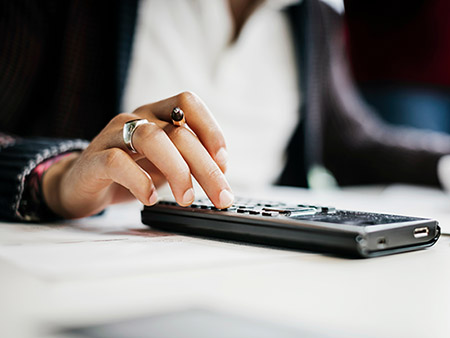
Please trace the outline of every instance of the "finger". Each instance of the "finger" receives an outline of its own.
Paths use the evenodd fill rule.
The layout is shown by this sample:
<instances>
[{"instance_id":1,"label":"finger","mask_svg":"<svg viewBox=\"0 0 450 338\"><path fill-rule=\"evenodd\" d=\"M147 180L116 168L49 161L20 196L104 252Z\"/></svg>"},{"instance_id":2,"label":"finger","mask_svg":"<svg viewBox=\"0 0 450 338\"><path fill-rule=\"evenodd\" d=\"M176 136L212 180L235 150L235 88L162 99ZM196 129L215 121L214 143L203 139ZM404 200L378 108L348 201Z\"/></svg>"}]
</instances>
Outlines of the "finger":
<instances>
[{"instance_id":1,"label":"finger","mask_svg":"<svg viewBox=\"0 0 450 338\"><path fill-rule=\"evenodd\" d=\"M150 174L153 181L154 185L158 188L168 181L165 177L156 166L145 158L142 159L137 161L137 164L145 171Z\"/></svg>"},{"instance_id":2,"label":"finger","mask_svg":"<svg viewBox=\"0 0 450 338\"><path fill-rule=\"evenodd\" d=\"M233 202L234 198L232 194L231 189L223 173L198 139L189 129L175 126L168 124L164 129L178 149L187 163L193 175L202 187L214 205L220 209L230 207Z\"/></svg>"},{"instance_id":3,"label":"finger","mask_svg":"<svg viewBox=\"0 0 450 338\"><path fill-rule=\"evenodd\" d=\"M116 148L112 148L103 151L99 157L102 161L105 175L105 178L109 179L125 187L140 201L145 205L154 205L157 201L157 192L151 178L127 153L120 149Z\"/></svg>"},{"instance_id":4,"label":"finger","mask_svg":"<svg viewBox=\"0 0 450 338\"><path fill-rule=\"evenodd\" d=\"M186 122L190 128L194 131L211 156L225 173L228 158L227 153L225 139L222 130L206 105L198 96L190 92L184 92L170 98L152 104L148 106L154 115L163 121L171 122L171 113L174 107L179 107L184 111Z\"/></svg>"},{"instance_id":5,"label":"finger","mask_svg":"<svg viewBox=\"0 0 450 338\"><path fill-rule=\"evenodd\" d=\"M133 138L133 143L138 153L143 154L150 162L154 164L167 179L176 200L181 205L186 206L191 204L194 200L194 193L192 185L191 174L189 167L175 146L164 131L155 124L150 123L139 126L135 131Z\"/></svg>"}]
</instances>

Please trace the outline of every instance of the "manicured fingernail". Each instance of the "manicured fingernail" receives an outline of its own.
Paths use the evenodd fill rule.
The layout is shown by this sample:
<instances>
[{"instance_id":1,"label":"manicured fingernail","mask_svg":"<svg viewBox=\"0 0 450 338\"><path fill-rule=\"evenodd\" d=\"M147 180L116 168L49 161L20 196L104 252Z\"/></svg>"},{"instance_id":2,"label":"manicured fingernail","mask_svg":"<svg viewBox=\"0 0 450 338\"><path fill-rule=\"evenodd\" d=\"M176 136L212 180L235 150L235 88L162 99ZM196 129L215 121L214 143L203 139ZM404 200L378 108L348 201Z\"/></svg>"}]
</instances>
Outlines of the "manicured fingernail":
<instances>
[{"instance_id":1,"label":"manicured fingernail","mask_svg":"<svg viewBox=\"0 0 450 338\"><path fill-rule=\"evenodd\" d=\"M156 189L154 189L149 199L149 205L153 205L157 203L158 199L158 195Z\"/></svg>"},{"instance_id":2,"label":"manicured fingernail","mask_svg":"<svg viewBox=\"0 0 450 338\"><path fill-rule=\"evenodd\" d=\"M222 208L226 208L232 205L234 198L233 194L229 191L224 189L225 190L222 190L219 196L220 207Z\"/></svg>"},{"instance_id":3,"label":"manicured fingernail","mask_svg":"<svg viewBox=\"0 0 450 338\"><path fill-rule=\"evenodd\" d=\"M194 190L191 188L184 193L182 200L183 204L191 204L194 200L195 195L194 194Z\"/></svg>"},{"instance_id":4,"label":"manicured fingernail","mask_svg":"<svg viewBox=\"0 0 450 338\"><path fill-rule=\"evenodd\" d=\"M217 164L221 167L227 168L226 167L228 160L228 153L225 148L222 147L216 154L215 156L215 160Z\"/></svg>"}]
</instances>

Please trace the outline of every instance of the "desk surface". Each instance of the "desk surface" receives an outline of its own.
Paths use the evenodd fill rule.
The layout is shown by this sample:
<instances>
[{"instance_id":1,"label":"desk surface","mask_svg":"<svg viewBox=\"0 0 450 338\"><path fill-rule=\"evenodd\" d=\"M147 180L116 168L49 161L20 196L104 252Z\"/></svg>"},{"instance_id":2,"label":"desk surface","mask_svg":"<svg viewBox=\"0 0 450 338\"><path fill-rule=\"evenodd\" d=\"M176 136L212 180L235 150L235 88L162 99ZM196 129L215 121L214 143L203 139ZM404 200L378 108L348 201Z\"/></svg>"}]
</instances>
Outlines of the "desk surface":
<instances>
[{"instance_id":1,"label":"desk surface","mask_svg":"<svg viewBox=\"0 0 450 338\"><path fill-rule=\"evenodd\" d=\"M360 337L448 337L450 331L450 235L450 198L437 190L398 186L386 188L364 188L330 192L315 192L293 189L280 189L258 192L256 196L290 201L327 204L342 208L424 216L438 219L445 233L433 248L416 252L364 260L353 260L312 253L283 250L167 234L145 228L139 220L139 205L134 203L112 207L103 216L51 225L0 224L0 336L11 337L48 336L55 327L75 327L149 315L155 315L189 309L206 309L265 321L292 328L299 328L325 336Z\"/></svg>"}]
</instances>

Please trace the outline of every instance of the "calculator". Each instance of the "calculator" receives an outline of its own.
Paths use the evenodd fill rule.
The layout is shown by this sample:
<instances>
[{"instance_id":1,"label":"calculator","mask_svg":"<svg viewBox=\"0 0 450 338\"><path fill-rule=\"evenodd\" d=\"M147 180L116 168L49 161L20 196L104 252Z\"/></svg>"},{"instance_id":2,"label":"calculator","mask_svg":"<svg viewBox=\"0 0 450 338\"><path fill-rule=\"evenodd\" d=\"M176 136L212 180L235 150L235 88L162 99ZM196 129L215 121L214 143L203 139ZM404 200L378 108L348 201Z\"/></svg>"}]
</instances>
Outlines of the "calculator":
<instances>
[{"instance_id":1,"label":"calculator","mask_svg":"<svg viewBox=\"0 0 450 338\"><path fill-rule=\"evenodd\" d=\"M351 257L373 257L416 250L432 246L440 237L440 229L436 220L407 216L357 211L341 210L328 206L323 206L300 203L296 204L246 198L236 198L234 204L226 209L218 209L207 199L200 199L185 208L170 200L162 200L153 206L145 206L141 213L143 223L151 227L165 231L196 236L279 247L298 250L304 250Z\"/></svg>"}]
</instances>

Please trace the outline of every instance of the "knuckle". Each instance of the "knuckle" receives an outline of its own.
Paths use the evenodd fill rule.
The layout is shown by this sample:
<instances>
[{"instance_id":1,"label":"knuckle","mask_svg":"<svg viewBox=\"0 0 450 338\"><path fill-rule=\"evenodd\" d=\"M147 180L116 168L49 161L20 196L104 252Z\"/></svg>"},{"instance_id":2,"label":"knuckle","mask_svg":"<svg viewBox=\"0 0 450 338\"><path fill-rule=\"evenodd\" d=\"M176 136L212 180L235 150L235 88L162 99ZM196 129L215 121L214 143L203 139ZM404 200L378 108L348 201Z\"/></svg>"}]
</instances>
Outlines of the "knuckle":
<instances>
[{"instance_id":1,"label":"knuckle","mask_svg":"<svg viewBox=\"0 0 450 338\"><path fill-rule=\"evenodd\" d=\"M222 179L223 174L222 173L218 166L211 166L213 167L209 169L207 173L207 176L209 180L218 181L216 180Z\"/></svg>"},{"instance_id":2,"label":"knuckle","mask_svg":"<svg viewBox=\"0 0 450 338\"><path fill-rule=\"evenodd\" d=\"M121 149L117 148L112 148L105 151L104 160L104 164L107 168L111 169L115 169L119 167L123 160L126 155Z\"/></svg>"},{"instance_id":3,"label":"knuckle","mask_svg":"<svg viewBox=\"0 0 450 338\"><path fill-rule=\"evenodd\" d=\"M221 131L217 128L215 126L211 125L204 129L208 136L209 135L210 140L213 142L221 141L222 139L222 135Z\"/></svg>"},{"instance_id":4,"label":"knuckle","mask_svg":"<svg viewBox=\"0 0 450 338\"><path fill-rule=\"evenodd\" d=\"M168 181L176 185L185 186L190 180L191 176L191 172L189 166L183 161L179 161L171 159L168 159L163 167L161 167L161 171Z\"/></svg>"},{"instance_id":5,"label":"knuckle","mask_svg":"<svg viewBox=\"0 0 450 338\"><path fill-rule=\"evenodd\" d=\"M152 180L149 178L145 180L141 186L142 191L147 192L151 191L156 188L155 187Z\"/></svg>"},{"instance_id":6,"label":"knuckle","mask_svg":"<svg viewBox=\"0 0 450 338\"><path fill-rule=\"evenodd\" d=\"M141 167L141 171L144 175L143 174L144 180L144 184L146 189L151 189L155 188L153 180L151 176Z\"/></svg>"},{"instance_id":7,"label":"knuckle","mask_svg":"<svg viewBox=\"0 0 450 338\"><path fill-rule=\"evenodd\" d=\"M186 163L185 165L180 165L178 169L177 167L176 178L177 178L181 181L185 181L190 180L190 177L191 173L189 168Z\"/></svg>"},{"instance_id":8,"label":"knuckle","mask_svg":"<svg viewBox=\"0 0 450 338\"><path fill-rule=\"evenodd\" d=\"M164 127L164 131L169 137L169 138L173 140L186 137L191 133L187 128L182 128L176 127L172 125L166 125L168 126Z\"/></svg>"},{"instance_id":9,"label":"knuckle","mask_svg":"<svg viewBox=\"0 0 450 338\"><path fill-rule=\"evenodd\" d=\"M190 169L187 165L183 165L182 168L180 168L179 172L180 176L186 178L184 179L189 179L191 174Z\"/></svg>"},{"instance_id":10,"label":"knuckle","mask_svg":"<svg viewBox=\"0 0 450 338\"><path fill-rule=\"evenodd\" d=\"M162 130L157 126L153 123L145 123L147 124L143 124L136 129L133 137L136 139L152 139L156 137L161 134Z\"/></svg>"},{"instance_id":11,"label":"knuckle","mask_svg":"<svg viewBox=\"0 0 450 338\"><path fill-rule=\"evenodd\" d=\"M132 113L136 115L143 114L147 114L151 112L151 103L148 104L144 105L143 105L135 109Z\"/></svg>"},{"instance_id":12,"label":"knuckle","mask_svg":"<svg viewBox=\"0 0 450 338\"><path fill-rule=\"evenodd\" d=\"M151 179L148 176L148 178L140 180L136 187L137 191L142 192L140 193L145 194L155 189L154 185Z\"/></svg>"},{"instance_id":13,"label":"knuckle","mask_svg":"<svg viewBox=\"0 0 450 338\"><path fill-rule=\"evenodd\" d=\"M183 106L189 105L194 103L198 101L198 96L194 93L190 91L185 91L177 95L177 99L180 105Z\"/></svg>"},{"instance_id":14,"label":"knuckle","mask_svg":"<svg viewBox=\"0 0 450 338\"><path fill-rule=\"evenodd\" d=\"M121 113L117 115L111 120L118 123L123 124L131 120L136 119L136 115L129 113Z\"/></svg>"}]
</instances>

